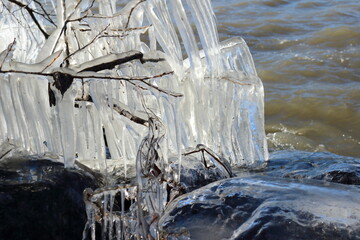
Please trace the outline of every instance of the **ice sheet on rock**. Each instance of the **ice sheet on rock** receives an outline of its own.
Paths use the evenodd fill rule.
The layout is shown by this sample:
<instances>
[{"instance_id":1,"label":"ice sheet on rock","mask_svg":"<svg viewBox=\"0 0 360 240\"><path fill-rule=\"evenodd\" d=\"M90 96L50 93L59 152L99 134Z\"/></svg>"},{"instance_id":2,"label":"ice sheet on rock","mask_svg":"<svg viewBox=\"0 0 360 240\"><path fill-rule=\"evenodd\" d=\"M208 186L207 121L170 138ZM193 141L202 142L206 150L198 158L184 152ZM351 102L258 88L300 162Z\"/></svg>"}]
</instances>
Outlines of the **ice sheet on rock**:
<instances>
[{"instance_id":1,"label":"ice sheet on rock","mask_svg":"<svg viewBox=\"0 0 360 240\"><path fill-rule=\"evenodd\" d=\"M227 179L215 182L178 198L169 205L159 222L161 235L167 239L182 239L187 236L193 239L208 239L265 239L270 236L275 239L302 239L306 236L311 236L315 238L334 239L356 239L360 231L360 210L359 205L360 190L356 187L318 181L301 181L279 178L252 176L253 177Z\"/></svg>"}]
</instances>

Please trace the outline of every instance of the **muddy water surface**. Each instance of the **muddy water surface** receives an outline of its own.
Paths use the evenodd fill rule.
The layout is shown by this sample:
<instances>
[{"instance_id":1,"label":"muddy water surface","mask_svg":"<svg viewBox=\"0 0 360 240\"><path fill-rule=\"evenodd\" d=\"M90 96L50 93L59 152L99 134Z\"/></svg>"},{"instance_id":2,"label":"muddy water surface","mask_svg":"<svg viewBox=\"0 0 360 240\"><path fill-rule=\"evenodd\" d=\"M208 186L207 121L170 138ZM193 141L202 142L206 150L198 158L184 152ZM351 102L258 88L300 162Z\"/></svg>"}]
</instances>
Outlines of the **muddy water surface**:
<instances>
[{"instance_id":1,"label":"muddy water surface","mask_svg":"<svg viewBox=\"0 0 360 240\"><path fill-rule=\"evenodd\" d=\"M257 70L265 86L266 128L271 149L297 149L311 151L329 151L339 154L360 157L360 1L356 0L255 0L251 1L239 0L212 0L218 20L220 37L222 40L234 36L242 36L248 44L253 55Z\"/></svg>"}]
</instances>

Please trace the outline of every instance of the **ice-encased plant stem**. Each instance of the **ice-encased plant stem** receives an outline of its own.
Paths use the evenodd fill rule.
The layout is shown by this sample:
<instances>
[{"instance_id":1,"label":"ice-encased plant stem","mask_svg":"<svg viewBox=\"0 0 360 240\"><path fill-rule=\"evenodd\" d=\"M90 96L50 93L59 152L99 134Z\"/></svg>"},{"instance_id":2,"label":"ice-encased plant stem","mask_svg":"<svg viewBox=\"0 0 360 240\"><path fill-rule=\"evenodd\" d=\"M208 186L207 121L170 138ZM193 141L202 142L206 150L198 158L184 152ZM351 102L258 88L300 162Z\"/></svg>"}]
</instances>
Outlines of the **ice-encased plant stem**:
<instances>
[{"instance_id":1,"label":"ice-encased plant stem","mask_svg":"<svg viewBox=\"0 0 360 240\"><path fill-rule=\"evenodd\" d=\"M146 212L155 215L160 214L166 203L164 187L161 181L170 155L177 155L181 166L181 154L201 143L235 166L259 166L268 159L268 155L264 127L264 94L262 82L257 75L251 55L245 41L239 37L219 43L215 19L210 0L140 0L123 1L101 0L45 0L40 2L27 0L2 0L0 7L0 158L22 153L41 157L45 156L64 162L66 167L73 167L76 160L105 173L116 171L127 177L130 169L137 169L139 189L145 190L152 184L154 194L142 195L139 202L154 206L146 208ZM173 180L179 181L180 173Z\"/></svg>"}]
</instances>

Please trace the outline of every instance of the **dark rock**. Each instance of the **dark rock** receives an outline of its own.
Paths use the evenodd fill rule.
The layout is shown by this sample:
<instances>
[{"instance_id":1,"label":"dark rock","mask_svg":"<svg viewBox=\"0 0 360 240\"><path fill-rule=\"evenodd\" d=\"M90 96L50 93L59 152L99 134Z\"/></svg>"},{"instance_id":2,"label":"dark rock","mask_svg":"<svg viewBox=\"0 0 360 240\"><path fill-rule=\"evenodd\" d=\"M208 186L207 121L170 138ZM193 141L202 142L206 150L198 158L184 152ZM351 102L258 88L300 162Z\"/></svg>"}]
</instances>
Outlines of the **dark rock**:
<instances>
[{"instance_id":1,"label":"dark rock","mask_svg":"<svg viewBox=\"0 0 360 240\"><path fill-rule=\"evenodd\" d=\"M181 169L181 183L184 188L185 192L190 192L201 187L213 182L223 179L229 178L229 174L214 166L208 167L207 168L204 164L200 159L190 155L188 156L183 156L181 162L182 160ZM178 174L178 159L174 158L170 158L170 161L173 162L170 167L175 174Z\"/></svg>"},{"instance_id":2,"label":"dark rock","mask_svg":"<svg viewBox=\"0 0 360 240\"><path fill-rule=\"evenodd\" d=\"M271 156L265 174L269 176L273 176L289 178L304 179L314 179L345 184L356 185L360 185L360 159L341 156L326 152L317 152L287 151L279 151L271 154Z\"/></svg>"},{"instance_id":3,"label":"dark rock","mask_svg":"<svg viewBox=\"0 0 360 240\"><path fill-rule=\"evenodd\" d=\"M79 169L65 169L63 164L45 160L16 160L15 159L0 162L0 217L1 221L0 228L0 239L19 240L43 239L62 240L82 239L82 234L86 221L86 212L82 192L86 187L97 188L100 184L100 178L90 171L86 171Z\"/></svg>"},{"instance_id":4,"label":"dark rock","mask_svg":"<svg viewBox=\"0 0 360 240\"><path fill-rule=\"evenodd\" d=\"M312 180L301 180L285 179L260 176L226 179L211 184L182 196L170 203L159 222L161 235L165 239L205 239L209 240L230 239L240 239L297 240L315 239L326 240L360 239L360 189L356 187Z\"/></svg>"}]
</instances>

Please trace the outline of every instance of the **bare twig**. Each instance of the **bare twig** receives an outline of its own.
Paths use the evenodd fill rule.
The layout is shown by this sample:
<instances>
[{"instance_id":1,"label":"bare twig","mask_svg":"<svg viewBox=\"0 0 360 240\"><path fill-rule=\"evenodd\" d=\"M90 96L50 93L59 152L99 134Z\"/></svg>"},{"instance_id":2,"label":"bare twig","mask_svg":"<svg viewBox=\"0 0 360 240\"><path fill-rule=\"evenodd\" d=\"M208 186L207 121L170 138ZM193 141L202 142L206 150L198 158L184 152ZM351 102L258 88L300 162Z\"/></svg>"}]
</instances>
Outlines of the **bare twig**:
<instances>
[{"instance_id":1,"label":"bare twig","mask_svg":"<svg viewBox=\"0 0 360 240\"><path fill-rule=\"evenodd\" d=\"M150 26L135 27L131 28L127 28L121 29L122 28L118 29L109 29L112 31L118 31L125 32L139 30L143 30L145 31L149 29L152 25L148 25Z\"/></svg>"},{"instance_id":2,"label":"bare twig","mask_svg":"<svg viewBox=\"0 0 360 240\"><path fill-rule=\"evenodd\" d=\"M115 34L109 35L105 34L98 37L101 38L123 38L129 35L127 34Z\"/></svg>"},{"instance_id":3,"label":"bare twig","mask_svg":"<svg viewBox=\"0 0 360 240\"><path fill-rule=\"evenodd\" d=\"M144 80L138 80L140 81L151 88L153 88L159 91L160 92L161 92L174 97L183 97L183 94L179 93L177 93L163 89L160 88L154 85L149 83ZM160 75L157 76L161 77L169 74L165 73L165 75L160 74Z\"/></svg>"},{"instance_id":4,"label":"bare twig","mask_svg":"<svg viewBox=\"0 0 360 240\"><path fill-rule=\"evenodd\" d=\"M231 82L238 85L247 86L251 86L252 84L247 83L243 83L236 81L233 80L227 77L223 77L220 79L225 80Z\"/></svg>"},{"instance_id":5,"label":"bare twig","mask_svg":"<svg viewBox=\"0 0 360 240\"><path fill-rule=\"evenodd\" d=\"M11 148L4 153L0 156L0 161L2 159L9 153L16 148L14 147L12 148Z\"/></svg>"},{"instance_id":6,"label":"bare twig","mask_svg":"<svg viewBox=\"0 0 360 240\"><path fill-rule=\"evenodd\" d=\"M74 78L85 78L100 79L119 80L123 80L128 82L138 87L140 86L133 81L139 81L143 83L151 88L155 89L158 91L174 97L183 97L183 94L177 93L167 90L158 87L146 81L152 79L159 78L164 76L173 74L173 71L169 72L166 72L156 75L149 77L120 77L101 75L102 76L87 75L86 71L84 74L79 75L75 75Z\"/></svg>"}]
</instances>

